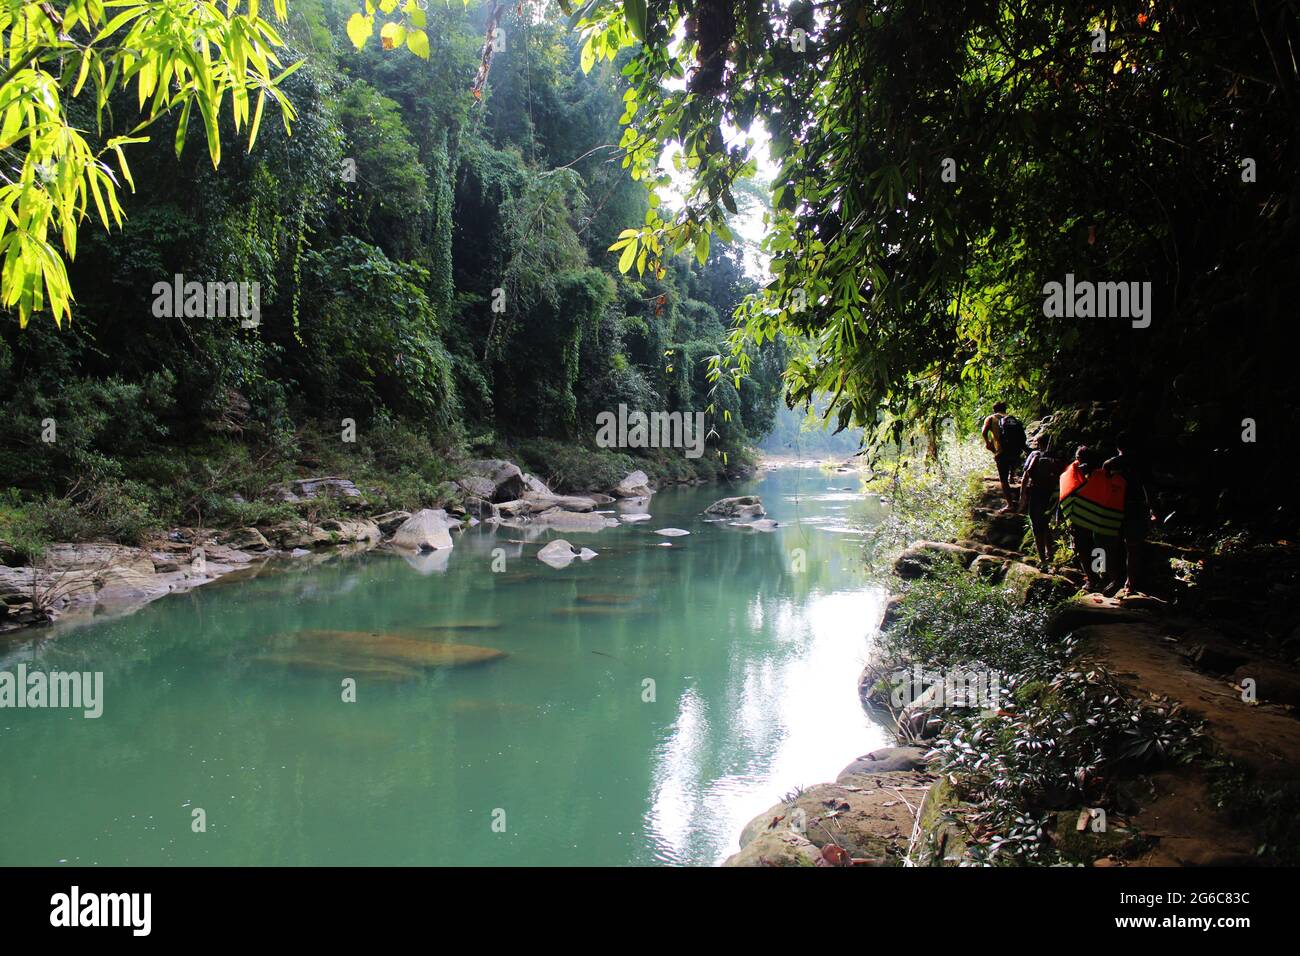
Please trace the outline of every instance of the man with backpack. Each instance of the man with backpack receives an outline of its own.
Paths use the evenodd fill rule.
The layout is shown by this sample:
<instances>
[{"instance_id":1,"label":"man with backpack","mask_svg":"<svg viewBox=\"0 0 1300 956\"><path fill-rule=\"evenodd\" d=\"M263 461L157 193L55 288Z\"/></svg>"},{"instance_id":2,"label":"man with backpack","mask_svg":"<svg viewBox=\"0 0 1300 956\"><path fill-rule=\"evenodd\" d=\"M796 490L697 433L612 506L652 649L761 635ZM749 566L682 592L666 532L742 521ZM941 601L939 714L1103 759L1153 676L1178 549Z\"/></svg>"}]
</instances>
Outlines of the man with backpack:
<instances>
[{"instance_id":1,"label":"man with backpack","mask_svg":"<svg viewBox=\"0 0 1300 956\"><path fill-rule=\"evenodd\" d=\"M996 402L993 407L993 413L985 419L981 431L987 449L993 453L1002 490L1007 503L1003 510L1015 510L1016 498L1010 485L1011 473L1020 463L1024 454L1028 450L1026 432L1022 423L1015 416L1008 414L1006 402Z\"/></svg>"}]
</instances>

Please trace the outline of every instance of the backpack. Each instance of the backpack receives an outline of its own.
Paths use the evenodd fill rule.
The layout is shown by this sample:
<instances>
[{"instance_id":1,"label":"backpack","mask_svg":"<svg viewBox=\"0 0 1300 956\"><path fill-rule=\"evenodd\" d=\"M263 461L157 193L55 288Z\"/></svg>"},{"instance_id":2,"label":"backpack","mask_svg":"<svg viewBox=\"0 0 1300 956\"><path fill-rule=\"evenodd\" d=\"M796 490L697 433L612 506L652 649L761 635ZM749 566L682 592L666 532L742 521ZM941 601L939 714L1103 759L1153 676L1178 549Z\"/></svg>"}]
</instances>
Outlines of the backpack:
<instances>
[{"instance_id":1,"label":"backpack","mask_svg":"<svg viewBox=\"0 0 1300 956\"><path fill-rule=\"evenodd\" d=\"M1018 453L1027 448L1027 436L1024 426L1017 418L1008 414L1001 419L1000 426L1001 440L1000 447L1004 453Z\"/></svg>"}]
</instances>

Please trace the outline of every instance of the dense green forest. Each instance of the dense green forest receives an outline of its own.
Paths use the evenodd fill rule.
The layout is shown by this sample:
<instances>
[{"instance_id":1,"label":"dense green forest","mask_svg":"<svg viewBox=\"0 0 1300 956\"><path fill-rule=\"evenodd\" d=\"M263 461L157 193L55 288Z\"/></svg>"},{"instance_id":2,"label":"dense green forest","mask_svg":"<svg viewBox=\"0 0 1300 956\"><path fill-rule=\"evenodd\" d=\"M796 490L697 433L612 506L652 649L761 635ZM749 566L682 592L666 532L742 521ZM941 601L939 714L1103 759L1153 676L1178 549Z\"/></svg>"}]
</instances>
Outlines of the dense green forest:
<instances>
[{"instance_id":1,"label":"dense green forest","mask_svg":"<svg viewBox=\"0 0 1300 956\"><path fill-rule=\"evenodd\" d=\"M1299 31L1294 0L1255 3L1245 16L1230 3L981 0L847 3L599 0L558 6L316 0L277 4L282 37L244 8L152 3L126 36L154 58L77 60L79 20L105 12L90 0L60 6L68 32L57 36L50 14L14 0L3 7L11 58L3 125L11 164L3 242L7 320L0 335L0 469L10 516L41 503L40 534L132 537L161 522L255 521L266 482L301 470L344 470L384 484L391 503L431 503L458 454L508 454L564 485L596 487L637 462L592 448L594 414L619 407L707 411L712 435L706 457L647 456L653 478L711 477L746 465L746 447L771 430L781 395L794 407L824 400L832 423L865 429L872 448L911 443L933 452L943 431L970 432L993 400L1008 399L1025 418L1065 410L1060 437L1108 446L1119 429L1136 432L1182 495L1184 517L1293 523L1280 436L1297 409L1289 309L1297 294L1300 191L1295 182ZM68 158L14 102L55 81L70 124L108 152L128 149L133 172L83 163L104 231ZM160 312L156 288L172 280L259 284L257 323ZM758 256L732 230L741 205L766 207ZM280 71L246 55L278 41ZM61 231L65 255L46 245L46 229ZM19 29L16 10L46 33ZM1072 300L1049 306L1054 283Z\"/></svg>"},{"instance_id":2,"label":"dense green forest","mask_svg":"<svg viewBox=\"0 0 1300 956\"><path fill-rule=\"evenodd\" d=\"M291 136L269 110L254 147L222 117L220 166L212 166L199 123L177 132L178 116L165 116L150 129L151 141L129 146L135 192L122 191L122 228L83 228L68 278L76 301L60 328L40 311L25 326L7 319L0 334L0 465L11 538L107 535L127 541L168 523L246 524L271 518L280 506L258 499L273 481L312 470L342 473L378 485L392 506L434 505L459 456L507 454L560 486L596 488L638 466L663 479L710 478L745 467L748 445L771 428L780 392L781 348L770 345L754 375L708 381L708 357L720 352L734 307L758 286L743 266L740 244L716 243L704 261L682 254L645 276L620 274L608 248L625 227L644 221L649 197L620 164L621 61L582 70L579 37L561 18L524 7L500 10L496 42L485 41L489 7L431 4L427 11L428 59L372 41L358 52L344 32L358 5L348 0L296 0L289 4L281 63L305 62L280 87L294 110ZM708 411L708 451L697 460L663 452L644 458L594 448L595 415L622 404L638 410ZM259 283L256 321L171 313L154 288L184 281ZM118 90L108 103L109 133L129 131L136 112L135 92ZM72 120L93 128L92 106L71 100Z\"/></svg>"}]
</instances>

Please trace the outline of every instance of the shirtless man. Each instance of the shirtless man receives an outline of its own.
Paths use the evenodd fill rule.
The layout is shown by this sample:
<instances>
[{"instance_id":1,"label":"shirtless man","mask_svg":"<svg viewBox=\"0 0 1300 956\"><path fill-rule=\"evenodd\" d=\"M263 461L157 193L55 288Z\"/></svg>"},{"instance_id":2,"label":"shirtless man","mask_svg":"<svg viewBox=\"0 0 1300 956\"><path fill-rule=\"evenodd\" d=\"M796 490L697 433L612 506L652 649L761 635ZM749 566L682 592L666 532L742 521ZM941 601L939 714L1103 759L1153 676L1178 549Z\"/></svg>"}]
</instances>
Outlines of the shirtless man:
<instances>
[{"instance_id":1,"label":"shirtless man","mask_svg":"<svg viewBox=\"0 0 1300 956\"><path fill-rule=\"evenodd\" d=\"M1010 484L1011 472L1019 464L1026 447L1025 431L1019 420L1008 414L1006 402L999 402L994 404L992 413L984 421L981 431L987 449L993 453L1002 490L1007 503L1003 511L1015 510L1016 499Z\"/></svg>"}]
</instances>

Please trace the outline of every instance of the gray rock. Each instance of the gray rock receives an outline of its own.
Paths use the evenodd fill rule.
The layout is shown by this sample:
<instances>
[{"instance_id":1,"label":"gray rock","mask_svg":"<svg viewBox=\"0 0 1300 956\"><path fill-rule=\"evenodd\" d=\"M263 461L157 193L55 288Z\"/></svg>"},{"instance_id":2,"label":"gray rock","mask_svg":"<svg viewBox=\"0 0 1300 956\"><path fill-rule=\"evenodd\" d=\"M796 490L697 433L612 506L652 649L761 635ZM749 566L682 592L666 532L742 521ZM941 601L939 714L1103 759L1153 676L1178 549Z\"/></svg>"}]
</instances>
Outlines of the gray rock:
<instances>
[{"instance_id":1,"label":"gray rock","mask_svg":"<svg viewBox=\"0 0 1300 956\"><path fill-rule=\"evenodd\" d=\"M546 544L539 550L537 555L538 559L554 568L560 568L567 567L579 554L567 540L561 539L555 539Z\"/></svg>"},{"instance_id":2,"label":"gray rock","mask_svg":"<svg viewBox=\"0 0 1300 956\"><path fill-rule=\"evenodd\" d=\"M465 468L468 477L457 483L468 494L495 502L511 501L520 498L527 487L522 471L514 464L508 461L496 459L467 461ZM490 490L485 482L491 482Z\"/></svg>"},{"instance_id":3,"label":"gray rock","mask_svg":"<svg viewBox=\"0 0 1300 956\"><path fill-rule=\"evenodd\" d=\"M227 532L219 538L221 542L235 549L246 551L263 551L271 549L271 543L255 528L246 527Z\"/></svg>"},{"instance_id":4,"label":"gray rock","mask_svg":"<svg viewBox=\"0 0 1300 956\"><path fill-rule=\"evenodd\" d=\"M925 757L926 750L919 747L890 747L877 750L858 758L845 767L837 777L837 781L844 782L845 778L858 775L899 771L925 771L927 764Z\"/></svg>"},{"instance_id":5,"label":"gray rock","mask_svg":"<svg viewBox=\"0 0 1300 956\"><path fill-rule=\"evenodd\" d=\"M555 508L534 516L531 522L534 526L541 526L560 531L575 532L594 532L618 525L618 521L596 513L577 513Z\"/></svg>"},{"instance_id":6,"label":"gray rock","mask_svg":"<svg viewBox=\"0 0 1300 956\"><path fill-rule=\"evenodd\" d=\"M396 530L391 542L394 547L415 551L451 549L453 544L450 532L452 522L443 509L424 509L415 513Z\"/></svg>"},{"instance_id":7,"label":"gray rock","mask_svg":"<svg viewBox=\"0 0 1300 956\"><path fill-rule=\"evenodd\" d=\"M622 479L612 490L612 494L618 498L634 498L647 497L653 494L654 490L649 485L648 476L642 470L635 470Z\"/></svg>"},{"instance_id":8,"label":"gray rock","mask_svg":"<svg viewBox=\"0 0 1300 956\"><path fill-rule=\"evenodd\" d=\"M716 517L748 520L766 517L766 513L760 498L756 496L738 496L720 499L705 509L705 514Z\"/></svg>"},{"instance_id":9,"label":"gray rock","mask_svg":"<svg viewBox=\"0 0 1300 956\"><path fill-rule=\"evenodd\" d=\"M689 531L682 529L669 527L671 528L656 529L653 533L667 537L676 537L690 535Z\"/></svg>"}]
</instances>

